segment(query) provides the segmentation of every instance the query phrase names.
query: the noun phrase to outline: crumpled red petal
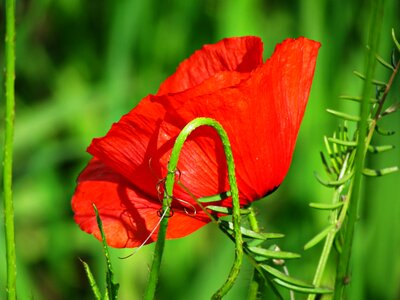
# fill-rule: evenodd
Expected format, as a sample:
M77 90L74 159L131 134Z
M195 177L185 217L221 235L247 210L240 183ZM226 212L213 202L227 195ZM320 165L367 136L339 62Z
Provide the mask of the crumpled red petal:
M158 225L160 219L158 211L162 208L159 202L148 201L148 195L142 194L120 175L107 166L98 159L93 158L85 169L78 178L78 186L72 199L72 207L75 213L74 218L76 222L83 230L93 234L97 238L101 241L101 236L97 224L92 204L95 203L101 217L107 242L111 246L119 248L130 248L139 246L147 239L147 243L155 241L157 237L157 230L151 236L151 233ZM174 210L174 215L170 219L167 235L168 239L182 237L200 228L209 222L208 218L200 210L195 219L181 210Z
M246 73L252 71L258 66L262 64L262 59L263 45L260 39L256 37L249 36L249 37L234 38L224 39L215 44L203 46L201 50L196 51L192 56L181 63L175 73L163 82L160 87L157 95L180 92L198 85L207 79L221 72L228 71L233 71Z
M98 235L94 214L90 211L92 202L101 204L103 208L99 210L105 226L108 243L115 247L135 247L143 242L159 219L157 211L160 207L157 190L157 182L165 176L170 153L176 137L184 126L195 117L210 117L219 121L226 130L231 141L236 167L241 204L244 205L261 198L279 186L288 170L302 117L305 109L311 85L319 43L302 38L294 40L290 39L277 46L273 56L262 65L260 61L262 46L258 38L243 38L227 39L215 45L205 47L180 65L176 73L165 81L160 88L158 95L147 97L135 108L114 125L105 137L93 140L88 150L96 158L80 176L73 201L76 222L86 231ZM212 129L203 127L193 132L183 148L178 165L182 182L195 197L209 196L229 190L224 156L219 138ZM176 213L171 217L166 238L174 238L184 236L196 230L209 221L192 199L181 187L175 186L173 208ZM198 213L194 216L184 210L185 206L188 211L194 208ZM228 199L218 204L232 206ZM92 165L98 165L100 160L102 168L96 169ZM121 200L121 189L125 198Z

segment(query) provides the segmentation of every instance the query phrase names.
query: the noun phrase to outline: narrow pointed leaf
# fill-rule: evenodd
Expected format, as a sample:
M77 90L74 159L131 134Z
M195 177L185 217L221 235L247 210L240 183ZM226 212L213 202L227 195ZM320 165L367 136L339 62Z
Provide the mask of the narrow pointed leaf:
M328 141L332 142L332 143L341 145L349 147L355 147L357 146L357 142L355 141L346 141L338 139L333 137L334 138L329 137L331 138L328 138Z
M377 55L375 56L378 62L383 66L393 71L394 71L395 68L389 63L384 60L381 56Z
M266 238L260 233L255 232L251 230L247 229L243 227L240 227L240 230L243 237L251 238L256 239L265 240ZM223 221L223 224L230 232L233 231L234 227L232 222L227 222Z
M275 233L262 233L253 231L243 227L241 227L241 232L243 236L244 237L245 237L262 240L270 239L275 238L281 238L285 236L283 234ZM230 222L223 221L223 223L229 230L233 230L233 224L234 223Z
M346 120L358 122L360 121L360 118L361 117L352 115L338 111L330 109L326 109L327 112L333 115Z
M396 56L396 52L394 48L392 51L391 59L391 63L394 69L396 69L397 65Z
M316 209L325 210L333 210L341 207L345 203L341 202L336 202L338 203L310 203L309 206Z
M262 264L261 267L263 269L268 273L274 277L288 283L290 283L297 286L312 288L315 287L312 285L295 278L291 277L280 271L275 268L271 267L271 266L266 264Z
M254 253L258 255L264 256L268 258L279 259L290 259L299 258L300 256L299 254L290 252L278 251L271 250L258 247L248 247L249 250Z
M382 81L376 80L372 80L372 82L374 85L386 87L387 83L386 83ZM359 72L356 71L352 72L358 77L364 80L365 80L365 76Z
M338 180L331 180L327 181L322 179L315 171L314 174L314 175L319 182L323 185L329 187L336 187L344 184L353 176L353 172L350 173L343 177L342 179Z
M335 143L333 143L333 147L335 155L336 160L338 161L339 165L342 165L343 164L342 153L341 148L337 146L339 145ZM334 132L333 137L333 139L336 139L336 132Z
M362 97L358 96L340 95L342 96L339 96L340 99L353 101L357 102L361 102L362 101ZM372 104L374 104L378 102L378 100L374 98L370 98L369 102Z
M363 174L367 176L375 177L378 176L382 176L390 174L398 171L400 169L396 166L392 167L385 168L378 170L366 168L363 169Z
M310 288L306 287L300 287L286 282L279 279L273 279L274 282L281 286L297 292L308 294L329 294L333 292L332 290L328 289L314 287Z
M331 148L327 137L325 135L324 138L324 143L327 151L330 157L330 161L334 169L336 174L340 173L339 172L339 167L336 161L336 159L332 156L334 156Z
M230 215L232 214L232 209L230 208L219 206L209 205L211 206L206 206L206 208L212 211L219 213ZM240 212L242 215L246 215L250 213L251 212L247 209L241 209Z
M93 293L96 300L100 300L102 299L100 290L99 289L92 273L89 266L85 261L81 260L80 260L82 263L88 279Z
M308 242L306 244L304 247L305 250L307 250L313 247L323 240L329 233L329 232L335 228L335 224L332 224L315 236Z
M379 153L391 150L395 148L395 146L393 145L389 145L375 146L369 145L368 147L368 151L372 153Z
M334 172L334 170L329 166L324 154L321 150L320 153L321 159L327 173L329 174L333 174Z
M231 196L231 192L229 191L223 193L210 196L208 196L197 199L200 203L204 203L220 201L225 199Z
M397 39L395 35L395 32L393 28L392 29L392 37L394 42L396 46L398 51L400 52L400 44Z

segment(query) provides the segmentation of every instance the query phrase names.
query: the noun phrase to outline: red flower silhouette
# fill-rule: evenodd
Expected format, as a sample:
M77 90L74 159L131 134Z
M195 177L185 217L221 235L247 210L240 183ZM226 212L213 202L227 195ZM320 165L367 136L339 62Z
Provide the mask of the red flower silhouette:
M75 220L83 230L100 238L92 203L96 204L103 222L108 244L114 247L136 247L143 243L158 223L161 204L158 193L158 181L165 177L170 153L176 137L187 123L197 117L210 117L220 122L227 132L231 142L234 157L241 204L246 205L265 196L280 185L289 168L299 128L308 98L314 72L319 43L303 38L286 40L277 46L271 58L264 63L262 59L262 43L257 36L225 39L213 45L207 45L180 64L176 72L162 84L157 94L148 96L111 128L105 137L94 139L87 151L94 156L78 179L77 187L72 202ZM181 181L195 197L211 196L229 190L224 153L217 134L210 127L201 127L192 134L184 146L178 164ZM167 234L168 239L183 237L206 225L210 220L188 193L176 185L172 205L173 215L170 219ZM232 206L229 198L218 203L218 205ZM158 237L156 230L146 243L152 242Z

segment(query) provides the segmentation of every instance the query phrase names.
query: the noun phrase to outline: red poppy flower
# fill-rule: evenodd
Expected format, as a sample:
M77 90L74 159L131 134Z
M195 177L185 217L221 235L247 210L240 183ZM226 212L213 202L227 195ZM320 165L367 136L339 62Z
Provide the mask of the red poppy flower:
M187 123L197 117L210 117L220 122L230 138L234 157L241 205L245 206L275 190L281 183L289 168L299 128L308 98L314 72L319 43L303 38L286 40L277 46L271 58L264 63L262 57L263 44L258 37L227 38L213 45L207 45L180 64L176 72L163 83L156 95L149 95L112 127L105 137L94 139L87 151L94 156L78 179L78 183L72 202L75 220L83 230L100 238L92 203L96 205L101 216L108 244L114 247L138 247L151 235L146 244L155 241L157 237L157 230L150 234L156 228L160 218L158 212L161 207L157 188L159 180L165 177L170 153L177 135ZM198 207L191 196L202 197L218 194L229 190L224 152L217 135L211 127L201 127L193 132L184 146L179 159L180 180L191 192L192 196L178 186L174 187L173 214L170 218L167 233L167 239L183 237L202 227L210 221L206 214ZM217 204L231 207L231 198Z

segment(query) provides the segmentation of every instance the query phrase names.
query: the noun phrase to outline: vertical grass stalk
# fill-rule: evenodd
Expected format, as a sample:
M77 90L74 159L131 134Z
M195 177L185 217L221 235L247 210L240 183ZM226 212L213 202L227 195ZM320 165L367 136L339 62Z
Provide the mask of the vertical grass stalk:
M228 136L222 126L215 120L208 118L196 118L187 124L182 130L178 136L173 147L168 166L168 172L165 183L165 190L162 209L164 214L168 215L170 211L173 198L173 190L176 174L178 171L177 166L180 153L184 143L190 134L196 129L201 126L210 126L216 130L222 142L227 162L228 173L228 177L233 205L233 217L235 244L235 260L226 281L222 286L212 297L212 299L221 299L231 288L239 273L243 255L243 241L240 229L240 213L239 194L236 180L235 169L232 152ZM166 235L168 223L168 217L163 217L160 224L157 241L155 247L148 285L146 289L144 299L149 300L154 299L156 289L160 271L161 261L165 244Z
M3 181L4 203L4 225L5 233L6 255L7 281L6 287L7 299L12 300L16 299L16 259L14 225L14 215L12 191L13 142L14 128L15 104L15 93L14 89L15 75L15 0L6 0L6 24L5 47L5 58L6 62L5 77L5 133L4 142L3 165Z
M353 241L354 229L357 218L358 205L361 194L361 189L362 171L364 167L367 143L366 139L367 135L369 108L370 108L369 99L371 95L373 87L372 82L376 63L375 56L378 47L380 32L383 16L383 0L373 0L371 9L372 13L369 35L369 49L366 61L366 72L362 96L362 100L360 112L361 119L358 125L358 142L355 159L355 174L353 180L352 190L349 192L352 197L348 199L349 203L347 225L345 231L343 248L339 259L336 277L334 300L342 299L343 292L350 279L349 269L349 265Z

